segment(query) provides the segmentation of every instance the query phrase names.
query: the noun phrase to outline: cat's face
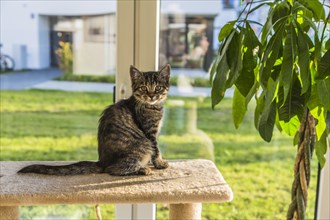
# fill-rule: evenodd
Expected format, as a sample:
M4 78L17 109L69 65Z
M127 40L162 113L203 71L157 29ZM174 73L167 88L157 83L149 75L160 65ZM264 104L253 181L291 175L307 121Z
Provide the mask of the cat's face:
M158 71L142 72L133 66L130 67L130 76L131 76L133 96L140 102L145 103L152 105L158 104L162 102L166 99L168 92L169 88L170 66L171 65L167 64Z

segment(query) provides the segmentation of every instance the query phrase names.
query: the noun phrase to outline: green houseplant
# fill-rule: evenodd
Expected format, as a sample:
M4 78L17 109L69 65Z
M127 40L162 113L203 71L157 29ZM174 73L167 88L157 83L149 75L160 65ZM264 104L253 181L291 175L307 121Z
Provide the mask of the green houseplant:
M310 162L314 149L319 162L323 168L325 161L324 155L329 144L330 104L330 52L329 1L309 0L278 0L274 1L262 0L247 1L237 20L231 21L222 27L219 33L218 39L220 46L210 70L210 78L212 86L212 108L220 103L224 96L226 89L235 86L232 106L234 123L237 129L242 121L247 110L247 106L254 97L256 103L254 119L256 128L263 139L269 143L272 138L273 130L275 126L281 131L293 137L297 150L294 172L291 203L288 208L287 219L305 219L305 210L307 202L307 190L310 179ZM268 6L269 10L266 22L262 24L249 19L249 15ZM252 26L255 25L260 26L261 30L258 37Z

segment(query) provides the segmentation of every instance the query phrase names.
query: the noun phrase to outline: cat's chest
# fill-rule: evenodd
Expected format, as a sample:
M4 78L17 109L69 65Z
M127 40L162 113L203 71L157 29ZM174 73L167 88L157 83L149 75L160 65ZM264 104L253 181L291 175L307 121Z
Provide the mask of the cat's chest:
M163 116L163 112L162 109L152 109L144 108L146 109L142 109L138 112L137 117L139 122L142 127L158 127L161 121Z
M142 121L148 121L150 120L155 121L159 121L161 120L163 115L163 111L161 110L147 109L145 109L141 111L139 115Z

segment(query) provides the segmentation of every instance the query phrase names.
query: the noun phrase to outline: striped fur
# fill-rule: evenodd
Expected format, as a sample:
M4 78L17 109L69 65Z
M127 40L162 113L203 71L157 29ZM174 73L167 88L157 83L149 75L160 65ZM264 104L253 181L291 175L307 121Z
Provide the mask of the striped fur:
M36 173L54 175L73 175L91 173L101 173L105 172L114 175L132 175L137 174L148 175L151 171L147 164L151 161L156 169L164 169L168 167L168 163L162 159L161 154L157 145L157 140L163 115L163 104L167 96L169 88L170 66L166 65L158 71L142 72L131 65L130 72L133 93L131 97L108 107L104 110L99 120L98 135L98 150L99 158L98 162L84 161L69 165L61 166L32 165L24 168L18 172L23 173Z

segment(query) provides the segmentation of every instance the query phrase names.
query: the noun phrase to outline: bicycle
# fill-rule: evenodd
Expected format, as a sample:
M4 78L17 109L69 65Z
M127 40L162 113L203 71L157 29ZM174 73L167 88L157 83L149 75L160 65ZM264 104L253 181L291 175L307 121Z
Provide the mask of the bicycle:
M1 50L0 52L0 71L3 72L14 70L15 64L14 59L12 58L8 55L1 53ZM2 46L2 44L0 44L0 49Z

